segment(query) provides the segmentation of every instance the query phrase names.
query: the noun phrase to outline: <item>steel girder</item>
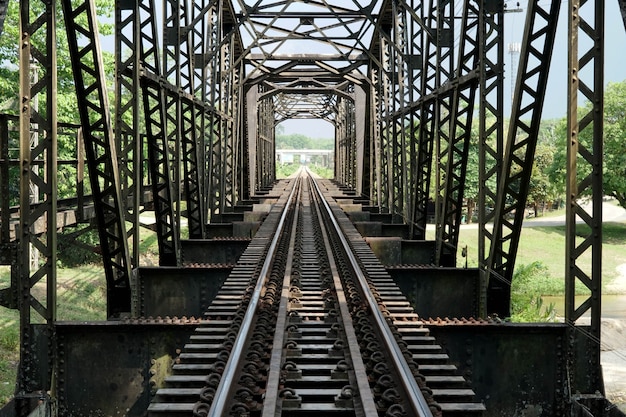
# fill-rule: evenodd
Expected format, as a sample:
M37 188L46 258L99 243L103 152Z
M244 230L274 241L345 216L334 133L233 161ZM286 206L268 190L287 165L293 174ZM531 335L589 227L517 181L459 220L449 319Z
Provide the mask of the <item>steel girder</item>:
M258 130L256 145L256 177L257 179L255 189L259 189L269 186L275 179L275 174L276 170L275 163L275 124L274 120L275 116L274 101L271 96L258 101L257 117L258 123ZM262 85L256 86L259 92L265 89Z
M240 99L242 93L241 78L242 64L237 62L239 49L241 49L240 41L232 10L220 2L212 5L208 23L209 38L206 56L208 85L210 89L206 98L215 108L210 111L209 127L212 136L207 144L210 157L209 166L210 178L207 190L208 204L211 218L231 209L239 197L240 185L235 182L242 177L238 173L237 165L243 160L238 153L242 148L236 143L240 129L239 118L243 104Z
M593 369L600 370L602 252L603 157L604 78L604 42L603 38L605 9L604 0L572 0L569 6L569 58L568 69L569 79L567 129L568 135L567 158L566 255L566 285L565 318L568 323L574 324L587 312L591 317L590 337L595 343L591 354L585 358L595 365ZM576 300L576 287L578 283L591 292L580 305ZM592 390L603 385L600 371L588 376ZM579 108L578 103L581 96L591 104L588 108ZM591 192L591 206L586 206L581 200ZM579 43L579 38L592 41Z
M107 302L108 316L113 317L131 311L131 269L121 196L117 152L114 144L101 50L98 35L95 4L91 0L77 5L68 0L63 0L63 7L78 104L85 144L85 151L89 168L91 186L96 212L100 242L107 284Z
M436 96L435 111L435 125L434 148L436 156L435 187L435 211L436 233L438 239L443 238L443 229L448 208L445 199L445 192L448 179L446 174L450 148L455 140L453 131L455 111L454 100L456 88L441 89L443 85L455 78L454 42L455 32L455 0L444 0L438 1L432 0L428 18L431 22L435 22L435 46L436 70L434 79L436 87L433 92ZM439 264L441 260L440 252L436 252L435 263ZM436 247L440 247L442 242L438 242Z
M392 69L390 58L390 42L385 36L380 41L380 60L382 64L377 73L379 105L378 110L380 114L380 120L379 135L375 140L380 142L379 148L380 152L378 155L380 167L379 187L380 193L378 200L381 207L388 211L390 210L394 200L393 195L393 176L390 168L393 164L391 154L393 150L392 143L390 142L392 133L391 118L387 115L391 113L390 102L391 104L390 91L391 83L390 76ZM382 28L388 30L385 34L389 37L391 28Z
M433 156L435 139L435 131L436 113L435 108L437 101L437 96L433 93L437 87L436 82L437 70L437 42L432 34L436 34L436 26L428 27L420 31L422 49L420 91L420 96L419 104L416 109L419 115L419 126L417 142L417 159L415 179L415 199L413 215L413 225L412 237L423 241L426 235L427 215L430 198L430 189L432 181ZM436 20L426 18L432 12L421 6L421 18L428 25L436 24ZM432 1L428 4L432 9Z
M528 5L527 17L520 59L518 76L513 99L513 107L503 163L503 171L497 194L492 242L499 243L491 246L486 272L489 277L487 300L487 313L494 313L502 317L508 317L510 313L510 289L528 191L541 114L543 106L560 2L552 1L545 7L540 1L531 1Z

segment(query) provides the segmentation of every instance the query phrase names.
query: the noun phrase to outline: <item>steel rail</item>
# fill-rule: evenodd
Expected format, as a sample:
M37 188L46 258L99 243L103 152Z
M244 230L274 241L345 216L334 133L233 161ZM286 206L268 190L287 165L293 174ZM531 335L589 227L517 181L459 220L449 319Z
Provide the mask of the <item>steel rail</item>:
M288 318L289 293L291 284L291 277L293 265L294 249L296 242L296 233L300 214L298 209L295 209L292 225L292 229L286 265L285 274L282 287L278 314L275 326L276 330L273 341L270 362L267 379L265 399L263 405L262 417L275 417L279 392L280 383L281 363L285 338L285 329Z
M335 256L331 247L327 244L325 249L333 279L336 295L341 316L353 370L355 374L357 387L359 393L358 397L361 403L365 417L377 417L378 413L372 391L369 384L366 367L361 354L355 328L351 320L351 316L342 283L335 260ZM325 242L329 242L328 233L324 227L323 219L320 212L317 219L320 222L321 232ZM311 191L312 196L319 208L324 200L320 193L315 193ZM309 182L316 185L315 181L309 173L308 178Z
M239 331L231 350L232 354L230 355L223 372L207 417L220 417L228 415L225 410L227 404L229 400L228 394L230 389L234 382L234 378L236 373L240 368L241 355L236 354L236 352L241 352L247 340L249 340L252 322L255 315L260 297L268 274L271 270L276 249L282 233L290 206L297 188L299 176L294 179L291 191L282 213L277 227L267 253L248 307L245 314Z
M393 334L388 324L379 308L378 304L370 290L365 276L355 256L349 243L345 237L343 231L338 223L330 206L324 197L322 192L317 182L313 182L325 209L344 249L370 310L375 321L381 332L384 345L391 354L390 359L400 379L402 385L406 392L408 397L407 401L413 409L415 416L424 417L434 417L408 365L400 348L396 342ZM308 172L308 168L304 169Z

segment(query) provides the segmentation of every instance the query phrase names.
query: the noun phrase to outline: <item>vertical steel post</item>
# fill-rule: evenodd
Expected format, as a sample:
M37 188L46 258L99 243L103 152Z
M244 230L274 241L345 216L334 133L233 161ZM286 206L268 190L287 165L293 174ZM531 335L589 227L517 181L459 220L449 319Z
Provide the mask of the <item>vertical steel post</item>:
M573 325L587 312L591 315L590 337L593 341L591 355L587 359L593 364L592 369L600 369L602 253L603 143L603 128L604 106L603 102L604 44L604 0L571 0L569 11L569 79L567 129L567 195L566 218L566 321ZM601 389L601 374L597 372L593 375L587 375L589 387L577 387L582 391ZM576 287L577 283L590 290L590 295L579 305L576 300ZM579 94L589 101L588 107L578 107ZM581 198L591 193L591 204L587 206ZM591 40L587 45L579 42L579 35Z
M488 276L487 267L488 256L491 246L499 246L498 254L501 250L501 243L494 240L493 222L496 210L487 211L488 207L494 208L502 167L502 158L504 138L504 68L502 64L504 60L504 46L503 3L496 0L481 0L479 14L479 42L480 56L479 60L480 82L479 115L479 173L478 212L478 261L481 285L480 302L479 301L480 315L484 317L487 313L486 296ZM518 74L510 74L512 78Z
M20 365L18 370L17 393L16 398L18 403L34 390L50 390L55 394L52 384L54 349L53 325L56 318L56 281L57 235L56 219L57 201L57 82L55 12L55 1L43 1L43 11L39 17L32 14L35 9L29 0L22 0L20 4L20 30L21 36L19 48L20 84L20 216L19 232L18 305L20 312ZM31 330L32 311L47 323L50 341L48 356L50 367L47 381L37 381L33 377L35 348ZM40 300L31 293L31 288L40 281L46 281L45 301ZM36 188L38 205L31 205L31 183L38 184ZM35 128L40 137L36 146L31 145L31 137ZM31 66L38 72L37 82L31 80ZM31 263L31 252L37 253L38 262ZM34 38L43 39L43 45L38 46L33 43Z

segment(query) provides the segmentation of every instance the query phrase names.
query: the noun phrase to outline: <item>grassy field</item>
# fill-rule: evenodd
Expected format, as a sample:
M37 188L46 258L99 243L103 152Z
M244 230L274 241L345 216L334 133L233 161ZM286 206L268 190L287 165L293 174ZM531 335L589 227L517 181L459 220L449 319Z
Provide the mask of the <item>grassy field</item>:
M565 226L551 226L549 227L530 227L524 228L521 235L516 264L516 269L523 265L528 265L534 262L539 262L547 268L548 282L535 282L542 295L561 295L564 291L565 261ZM603 227L603 282L606 286L618 277L617 266L626 263L626 252L624 248L626 244L626 223L605 223ZM474 227L463 227L460 232L459 247L468 246L468 266L476 268L478 260L478 230ZM459 256L457 265L464 265L465 260Z

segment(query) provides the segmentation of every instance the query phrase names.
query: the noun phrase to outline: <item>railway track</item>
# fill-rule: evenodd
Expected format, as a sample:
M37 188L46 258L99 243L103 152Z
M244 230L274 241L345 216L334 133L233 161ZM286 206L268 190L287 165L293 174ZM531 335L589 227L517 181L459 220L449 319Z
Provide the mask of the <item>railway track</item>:
M186 345L182 348L164 387L158 389L148 410L149 416L317 416L323 413L334 416L424 416L481 415L484 405L473 401L474 394L437 344L403 295L331 196L341 191L330 181L315 181L303 170L296 178L279 182L272 192L278 199Z

